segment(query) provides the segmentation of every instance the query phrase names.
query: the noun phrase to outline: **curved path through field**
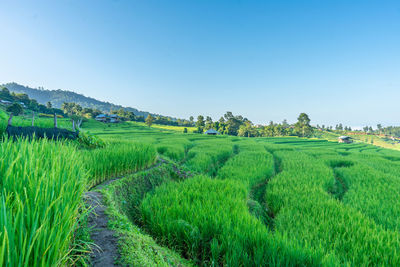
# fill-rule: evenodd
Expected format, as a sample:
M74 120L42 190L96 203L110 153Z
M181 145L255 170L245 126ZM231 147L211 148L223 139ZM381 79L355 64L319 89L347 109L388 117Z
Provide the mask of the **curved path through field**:
M105 211L106 211L107 207L103 205L103 197L101 193L94 190L100 189L107 185L124 177L124 176L110 179L97 186L91 190L85 193L85 202L91 211L88 220L88 226L91 231L91 237L95 245L93 246L91 256L91 266L101 267L112 266L117 266L116 261L119 256L117 246L118 239L116 236L115 232L108 227L108 217ZM142 171L150 171L151 169L156 168L165 163L166 161L161 158L158 158L157 163L150 167ZM129 175L135 174L133 173Z

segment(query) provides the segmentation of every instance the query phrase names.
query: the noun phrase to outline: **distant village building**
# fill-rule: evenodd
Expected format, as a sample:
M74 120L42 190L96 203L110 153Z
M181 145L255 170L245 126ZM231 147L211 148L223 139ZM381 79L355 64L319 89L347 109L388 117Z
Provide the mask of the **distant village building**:
M107 118L107 115L105 114L101 114L97 116L96 115L95 120L102 122L106 122Z
M111 114L109 117L110 119L110 123L118 123L120 118L119 116L115 114Z
M0 100L0 103L6 105L11 105L12 103L12 102L5 100Z
M96 116L95 120L106 123L118 123L120 121L120 117L118 115L114 114L108 115L110 114L101 114L97 116Z
M338 142L341 143L352 143L353 141L351 137L347 136L341 136L338 138Z
M208 130L203 134L210 135L219 135L220 133L214 129L210 129Z

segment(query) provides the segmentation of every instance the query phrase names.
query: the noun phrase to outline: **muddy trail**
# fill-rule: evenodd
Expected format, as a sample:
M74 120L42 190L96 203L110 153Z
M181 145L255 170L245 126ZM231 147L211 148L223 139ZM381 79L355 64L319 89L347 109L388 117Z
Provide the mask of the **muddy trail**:
M106 208L102 203L103 201L103 197L101 193L93 191L85 192L85 199L86 203L91 209L88 220L88 226L91 231L91 238L95 244L92 249L92 252L90 256L91 266L119 266L114 262L118 259L117 244L118 239L115 236L115 232L108 228L108 217L105 212Z
M88 226L91 231L91 238L94 244L92 248L92 252L90 255L90 265L98 267L115 266L120 266L115 262L119 259L118 248L118 239L114 231L108 228L108 223L109 219L106 213L107 208L103 203L103 197L101 193L94 190L100 189L126 176L122 176L120 177L112 178L98 185L84 194L85 202L90 210L90 213L88 217ZM157 163L147 169L135 172L127 175L132 175L139 172L146 172L158 167L167 162L163 159L158 157Z

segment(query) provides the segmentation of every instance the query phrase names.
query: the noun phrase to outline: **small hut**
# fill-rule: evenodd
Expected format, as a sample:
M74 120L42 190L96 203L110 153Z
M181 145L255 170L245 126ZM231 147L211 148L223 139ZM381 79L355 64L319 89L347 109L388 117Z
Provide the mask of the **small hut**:
M109 116L110 120L109 119L110 123L118 123L120 119L120 118L119 116L115 114L112 114Z
M5 100L0 100L0 103L4 105L8 105L7 106L12 104L12 102Z
M95 117L97 118L94 118L98 121L106 123L118 123L120 121L121 117L120 117L116 114L101 114Z
M210 135L219 135L220 133L214 129L210 129L208 130L203 134Z
M105 114L101 114L97 116L96 116L95 120L102 122L107 122L108 116Z
M341 143L352 143L353 141L351 137L347 136L341 136L338 138L338 142Z

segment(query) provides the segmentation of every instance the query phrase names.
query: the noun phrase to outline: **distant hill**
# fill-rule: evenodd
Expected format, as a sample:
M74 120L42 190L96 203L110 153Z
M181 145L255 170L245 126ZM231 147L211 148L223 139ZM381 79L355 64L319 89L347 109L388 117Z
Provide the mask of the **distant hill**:
M35 99L41 104L45 104L50 101L55 108L61 108L61 105L65 102L73 102L78 104L85 108L94 108L98 109L103 112L110 112L111 109L116 110L122 108L133 113L138 116L142 116L146 117L150 112L140 111L131 107L124 107L107 102L100 101L93 98L84 96L84 95L69 91L60 89L56 90L46 90L42 88L37 88L37 89L25 86L15 83L8 83L2 85L9 89L9 91L17 93L23 93L27 94L30 98ZM157 115L156 113L151 115Z

